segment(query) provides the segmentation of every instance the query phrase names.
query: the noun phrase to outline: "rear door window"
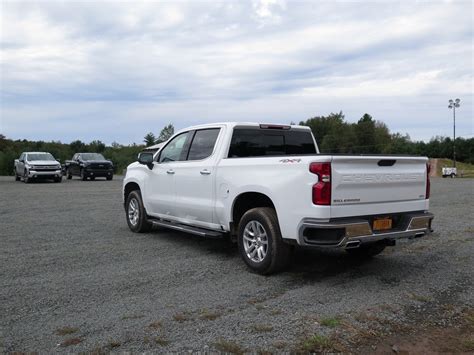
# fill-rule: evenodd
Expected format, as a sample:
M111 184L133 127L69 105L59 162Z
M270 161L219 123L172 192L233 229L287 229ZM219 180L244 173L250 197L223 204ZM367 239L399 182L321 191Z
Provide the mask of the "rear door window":
M202 160L208 157L212 154L220 129L218 128L209 129L197 130L194 135L189 151L187 160Z

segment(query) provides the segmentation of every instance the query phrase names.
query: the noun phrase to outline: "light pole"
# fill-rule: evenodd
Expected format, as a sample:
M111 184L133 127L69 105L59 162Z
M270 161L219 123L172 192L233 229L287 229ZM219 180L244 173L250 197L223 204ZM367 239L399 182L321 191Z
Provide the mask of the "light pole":
M449 101L448 109L453 109L453 155L454 167L456 167L456 156L455 141L456 137L455 124L455 116L456 108L459 108L460 106L460 100L458 97L457 99L453 101L451 98Z

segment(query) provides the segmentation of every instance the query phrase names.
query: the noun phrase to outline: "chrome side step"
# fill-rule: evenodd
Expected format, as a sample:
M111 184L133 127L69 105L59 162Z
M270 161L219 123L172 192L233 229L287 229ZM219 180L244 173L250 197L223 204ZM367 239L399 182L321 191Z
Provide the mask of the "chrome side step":
M175 223L162 220L157 220L153 219L149 221L154 224L154 225L171 229L200 236L204 237L217 238L223 237L224 233L217 231L210 230L202 228L190 226L182 224Z

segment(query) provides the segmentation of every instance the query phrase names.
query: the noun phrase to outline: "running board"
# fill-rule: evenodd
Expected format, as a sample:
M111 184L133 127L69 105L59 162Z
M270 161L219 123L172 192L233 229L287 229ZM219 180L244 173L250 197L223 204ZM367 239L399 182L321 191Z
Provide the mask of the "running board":
M224 233L217 231L210 230L202 228L189 226L187 225L170 222L165 221L161 220L150 220L154 225L171 229L200 236L204 237L217 238L223 237Z

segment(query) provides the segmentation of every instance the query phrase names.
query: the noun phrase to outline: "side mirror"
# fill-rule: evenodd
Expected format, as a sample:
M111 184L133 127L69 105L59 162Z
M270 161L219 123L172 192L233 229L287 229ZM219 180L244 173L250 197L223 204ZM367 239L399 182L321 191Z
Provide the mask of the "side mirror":
M154 153L150 152L140 152L138 156L138 161L140 164L147 165L150 170L153 169L153 157Z

